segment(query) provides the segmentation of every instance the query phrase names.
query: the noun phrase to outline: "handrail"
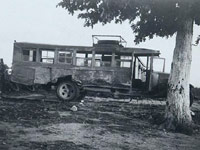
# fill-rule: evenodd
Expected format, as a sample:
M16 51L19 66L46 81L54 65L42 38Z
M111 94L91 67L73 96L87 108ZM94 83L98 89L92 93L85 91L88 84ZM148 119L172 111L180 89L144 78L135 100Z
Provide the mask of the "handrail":
M146 67L141 60L137 57L138 60L143 67L146 68Z
M97 37L108 37L119 38L119 42L122 44L123 43L125 43L126 46L127 42L126 41L122 36L118 35L92 35L93 45L94 43L94 38L99 41L100 39Z

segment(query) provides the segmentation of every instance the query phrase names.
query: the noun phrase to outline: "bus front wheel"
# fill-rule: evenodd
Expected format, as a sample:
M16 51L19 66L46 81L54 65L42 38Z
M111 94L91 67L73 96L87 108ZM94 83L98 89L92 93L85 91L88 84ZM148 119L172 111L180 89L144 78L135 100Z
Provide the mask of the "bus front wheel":
M74 82L70 81L64 81L60 83L59 83L56 90L58 98L63 101L72 101L77 99L78 96L79 98L79 89L78 87Z

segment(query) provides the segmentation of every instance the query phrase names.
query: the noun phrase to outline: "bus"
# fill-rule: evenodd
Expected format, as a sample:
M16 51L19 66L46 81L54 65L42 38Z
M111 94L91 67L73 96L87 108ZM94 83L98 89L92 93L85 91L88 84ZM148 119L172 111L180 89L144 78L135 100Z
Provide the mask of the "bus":
M14 83L29 86L41 85L46 86L52 86L56 87L56 93L58 98L64 101L72 101L77 99L81 93L81 89L88 91L92 90L101 91L108 91L114 94L119 93L131 96L137 96L143 93L149 93L158 85L166 84L169 76L169 74L165 73L165 59L159 57L161 51L149 49L126 47L127 43L121 36L115 35L92 35L93 42L92 46L80 46L60 45L44 44L21 42L14 42L13 56L11 80Z

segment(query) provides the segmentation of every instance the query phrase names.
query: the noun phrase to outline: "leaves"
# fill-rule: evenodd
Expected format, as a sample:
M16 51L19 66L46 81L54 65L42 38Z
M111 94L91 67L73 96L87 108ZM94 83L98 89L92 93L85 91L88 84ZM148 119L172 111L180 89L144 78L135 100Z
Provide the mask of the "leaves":
M196 45L198 45L200 41L200 34L197 38L197 40L195 42Z
M76 11L79 15L77 17L85 20L85 26L89 26L93 27L96 23L101 23L104 25L114 20L116 24L117 23L121 23L128 19L132 29L135 34L135 42L138 43L146 40L146 38L152 39L154 36L167 37L171 36L180 29L179 27L183 20L188 17L192 17L197 25L200 25L200 0L189 0L191 1L183 0L63 0L57 5L67 10L72 16Z

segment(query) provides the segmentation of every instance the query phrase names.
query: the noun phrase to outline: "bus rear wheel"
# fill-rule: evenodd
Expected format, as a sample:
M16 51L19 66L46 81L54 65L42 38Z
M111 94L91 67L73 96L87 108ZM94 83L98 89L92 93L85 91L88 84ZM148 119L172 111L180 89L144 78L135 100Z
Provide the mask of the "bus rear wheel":
M79 98L79 89L78 87L74 82L70 81L64 81L60 83L59 83L56 90L57 95L60 100L65 101L73 101L77 99L78 96Z

